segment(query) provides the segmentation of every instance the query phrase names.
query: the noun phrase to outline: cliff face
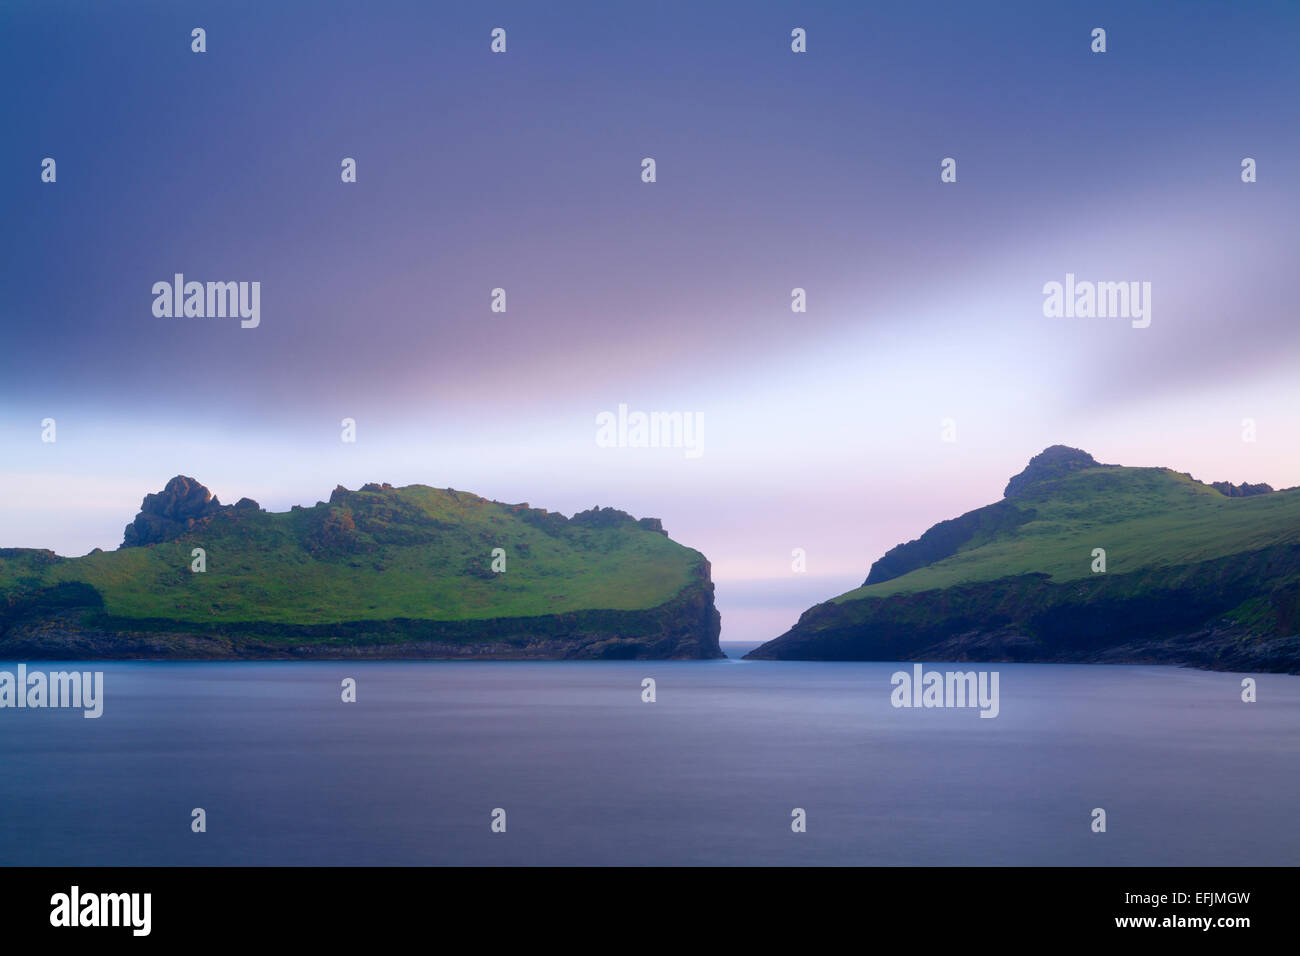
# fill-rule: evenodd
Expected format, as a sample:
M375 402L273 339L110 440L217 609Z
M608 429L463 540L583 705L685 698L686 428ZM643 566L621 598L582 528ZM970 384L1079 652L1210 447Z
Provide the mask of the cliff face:
M451 621L399 619L343 622L330 625L292 625L261 623L205 626L162 619L129 619L105 614L100 594L85 585L61 585L0 608L0 657L7 659L180 659L491 659L711 659L724 657L719 646L720 616L713 602L714 590L707 561L699 568L696 580L671 601L644 611L594 610L547 616Z
M754 659L1117 662L1156 662L1219 669L1300 673L1300 491L1239 493L1236 485L1222 490L1167 470L1100 465L1083 452L1054 445L1007 485L1007 499L940 525L877 561L865 586L807 610L792 629L749 654Z
M636 519L613 508L595 508L570 518L524 505L504 505L462 492L372 484L353 493L338 487L327 502L270 515L251 502L224 508L199 483L178 476L161 495L147 497L120 550L65 559L46 551L0 549L0 658L104 659L483 658L653 659L722 657L709 563L701 555L670 540L657 519ZM207 568L195 573L190 564L195 547L205 550Z
M974 584L839 603L827 602L807 610L794 628L748 655L755 659L1180 663L1210 669L1300 673L1300 547L1291 545L1209 562L1116 575L1085 584L1054 583L1045 575L1025 575ZM1260 581L1275 579L1282 583L1261 589Z
M939 523L928 530L918 539L894 547L872 565L864 586L886 582L954 555L962 548L978 541L987 540L1001 532L1009 531L1034 518L1034 511L1017 508L1012 502L1004 501Z

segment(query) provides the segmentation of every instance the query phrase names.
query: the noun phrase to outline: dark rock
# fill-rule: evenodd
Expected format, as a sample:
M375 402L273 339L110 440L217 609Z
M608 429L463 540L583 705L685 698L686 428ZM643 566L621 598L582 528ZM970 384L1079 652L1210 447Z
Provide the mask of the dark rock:
M367 549L358 535L353 515L345 510L325 510L313 515L313 527L304 542L306 549L312 554L342 554L355 553Z
M123 547L136 547L172 540L205 523L215 515L227 510L209 490L195 479L178 475L169 481L162 492L148 495L143 499L141 510L132 523L125 528Z
M597 506L591 509L575 514L570 520L571 524L586 527L598 528L611 527L635 520L626 512L610 507L604 508Z
M1237 485L1224 481L1210 483L1212 487L1228 497L1246 497L1261 494L1271 493L1275 490L1267 483L1244 483Z
M1004 498L1009 498L1023 493L1033 487L1047 481L1062 477L1072 472L1100 465L1090 454L1082 450L1062 445L1053 445L1031 459L1024 470L1010 479L1004 491Z

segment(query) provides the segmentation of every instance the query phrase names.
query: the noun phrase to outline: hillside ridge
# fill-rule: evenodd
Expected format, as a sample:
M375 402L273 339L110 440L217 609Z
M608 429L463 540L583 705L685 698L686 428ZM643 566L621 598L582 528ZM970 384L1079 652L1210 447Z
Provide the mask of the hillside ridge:
M1274 490L1266 484L1205 483L1171 469L1102 464L1080 449L1055 444L1029 460L1027 467L1009 481L1002 500L935 524L916 539L894 547L874 563L863 585L808 609L792 629L750 653L753 658L890 660L897 659L1000 659L1052 661L1147 660L1231 669L1238 666L1294 672L1300 667L1300 615L1300 489Z
M227 507L196 479L178 474L158 493L146 495L119 548L72 558L37 549L0 549L0 656L43 653L64 657L73 647L96 656L250 656L277 656L291 642L294 655L467 656L548 656L721 657L709 561L700 553L671 540L658 518L637 519L617 508L596 506L569 516L524 504L506 504L454 489L369 483L354 491L337 485L326 501L269 513L249 498Z

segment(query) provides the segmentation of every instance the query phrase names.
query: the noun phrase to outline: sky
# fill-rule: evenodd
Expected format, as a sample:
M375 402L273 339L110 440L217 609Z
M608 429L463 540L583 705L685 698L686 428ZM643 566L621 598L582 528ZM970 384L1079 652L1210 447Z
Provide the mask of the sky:
M873 560L937 522L999 499L1006 481L1048 444L1080 446L1105 463L1168 466L1204 479L1300 486L1300 329L1294 268L1300 237L1300 6L1292 3L344 3L6 2L0 9L0 290L0 546L47 547L67 555L116 546L144 496L178 473L196 477L228 504L245 495L276 511L371 481L451 487L569 514L598 504L652 517L711 560L726 641L775 638L809 605L860 584ZM260 320L155 316L153 286L179 272L188 280L260 282ZM1045 317L1044 284L1086 280L1150 282L1150 326L1119 317ZM698 415L701 450L599 446L596 417L619 408ZM793 28L806 29L807 53L791 52ZM206 53L191 52L192 28L206 30ZM941 182L941 160L956 159L956 182ZM1242 182L1243 158L1256 160L1257 182ZM805 289L807 312L792 312L792 289ZM496 27L506 29L506 53L489 49ZM341 181L343 158L356 160L356 182ZM506 289L506 312L491 311L494 288ZM1106 52L1091 51L1096 27L1106 29ZM42 182L44 158L56 160L56 181ZM343 419L356 421L356 442L342 441Z

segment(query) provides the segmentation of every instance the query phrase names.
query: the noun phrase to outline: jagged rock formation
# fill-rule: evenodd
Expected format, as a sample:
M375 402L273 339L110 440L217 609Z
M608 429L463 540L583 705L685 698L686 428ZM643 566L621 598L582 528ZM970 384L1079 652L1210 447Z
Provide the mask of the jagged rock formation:
M205 524L213 517L227 511L258 509L258 504L250 498L242 498L234 506L222 506L206 487L193 478L179 475L171 479L161 492L149 494L143 499L140 512L124 531L123 547L139 547L173 540Z
M1010 479L1003 493L1004 498L1010 498L1023 494L1030 489L1061 478L1080 470L1099 467L1115 467L1101 465L1088 453L1082 450L1063 445L1053 445L1031 458L1025 469Z
M1275 490L1267 483L1243 483L1239 485L1224 481L1210 483L1212 487L1228 497L1247 497L1255 495L1271 493Z

